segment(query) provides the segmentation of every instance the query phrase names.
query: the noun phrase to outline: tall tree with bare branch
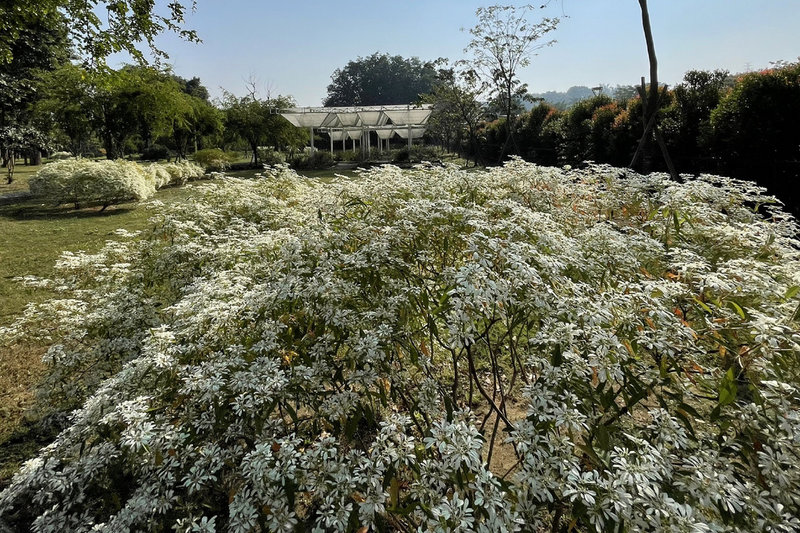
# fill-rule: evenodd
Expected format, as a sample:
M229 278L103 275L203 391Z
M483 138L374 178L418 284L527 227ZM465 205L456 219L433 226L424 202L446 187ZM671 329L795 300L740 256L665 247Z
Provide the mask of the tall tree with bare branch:
M527 84L522 83L518 76L519 70L529 65L538 50L553 45L555 40L539 42L546 35L556 29L559 22L558 18L543 18L537 23L529 21L529 15L538 8L531 5L525 5L521 7L494 5L487 7L481 7L476 10L478 23L468 31L473 36L465 51L472 57L461 62L470 68L483 83L482 88L485 93L498 100L506 114L506 140L500 155L501 160L506 154L509 142L517 144L513 136L514 104L515 99L523 97L527 91Z

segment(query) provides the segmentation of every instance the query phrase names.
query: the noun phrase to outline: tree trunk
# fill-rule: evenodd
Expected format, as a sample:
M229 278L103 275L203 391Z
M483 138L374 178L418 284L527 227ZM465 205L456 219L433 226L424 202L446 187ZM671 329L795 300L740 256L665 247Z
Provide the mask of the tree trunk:
M258 153L258 144L254 142L251 142L250 144L253 151L253 158L254 164L257 168L259 166Z
M672 178L678 180L679 176L669 154L665 143L658 130L657 115L659 108L659 93L657 67L657 60L647 4L647 0L639 0L642 16L642 22L646 43L650 68L650 84L648 94L645 94L644 81L640 90L643 106L643 122L644 130L642 136L629 166L633 169L638 166L644 148L651 133L655 135L663 157Z
M13 150L9 150L8 158L6 163L7 171L7 184L11 184L14 180L15 160L15 155Z
M113 136L110 132L104 132L103 137L103 144L106 151L106 155L107 159L112 160L117 159L117 153Z

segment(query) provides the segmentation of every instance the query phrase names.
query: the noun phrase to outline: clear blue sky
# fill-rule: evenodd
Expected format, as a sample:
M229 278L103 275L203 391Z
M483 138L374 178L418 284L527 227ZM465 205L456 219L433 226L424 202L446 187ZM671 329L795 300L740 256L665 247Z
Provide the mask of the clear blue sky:
M402 0L391 2L376 0L326 0L279 2L256 0L198 0L197 12L188 16L188 26L197 30L204 43L191 45L171 36L159 39L178 75L186 77L199 76L215 97L221 95L221 87L237 95L244 94L247 79L254 78L262 90L294 97L300 106L320 106L333 71L355 58L382 52L426 60L444 57L454 61L463 57L469 34L460 30L475 25L475 8L493 3L470 0ZM723 68L734 72L767 67L772 60L796 60L800 51L800 0L650 0L650 11L659 63L659 80L672 85L680 81L687 70ZM543 50L520 76L532 92L566 89L573 85L634 84L649 71L637 0L553 0L545 13L551 16L567 16L553 35L559 43Z

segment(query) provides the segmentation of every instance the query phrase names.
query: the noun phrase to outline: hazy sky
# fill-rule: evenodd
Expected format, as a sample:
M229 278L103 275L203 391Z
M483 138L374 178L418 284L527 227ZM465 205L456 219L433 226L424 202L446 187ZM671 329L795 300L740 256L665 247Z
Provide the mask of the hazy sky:
M320 106L334 70L351 60L378 52L430 60L445 56L452 61L462 58L470 35L460 29L475 26L475 10L492 2L469 0L396 0L390 3L378 0L326 0L283 2L256 0L198 0L197 12L188 16L188 26L197 30L204 43L191 45L171 36L159 40L177 74L186 77L199 76L214 96L220 96L222 88L239 95L244 93L247 79L253 78L263 91L292 96L303 106ZM800 0L650 0L650 12L659 64L660 81L673 85L681 80L686 70L723 68L734 72L767 67L772 60L796 60L800 52ZM562 17L560 27L552 34L558 43L543 50L520 76L532 92L564 90L574 85L633 84L649 71L637 0L553 0L543 14Z

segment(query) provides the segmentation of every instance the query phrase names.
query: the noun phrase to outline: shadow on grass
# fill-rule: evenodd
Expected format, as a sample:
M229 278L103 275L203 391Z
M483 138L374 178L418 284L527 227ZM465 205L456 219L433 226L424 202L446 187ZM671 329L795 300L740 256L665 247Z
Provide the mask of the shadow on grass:
M71 206L54 206L31 200L23 202L0 206L0 216L17 220L41 220L95 218L113 217L127 213L136 209L135 204L121 204L117 206L110 206L103 210L101 205L83 207L76 209Z
M36 456L41 449L54 441L58 434L66 428L69 422L68 411L54 411L40 417L34 415L25 418L7 439L0 444L0 490L6 489L10 483L14 473L19 470L24 462Z

